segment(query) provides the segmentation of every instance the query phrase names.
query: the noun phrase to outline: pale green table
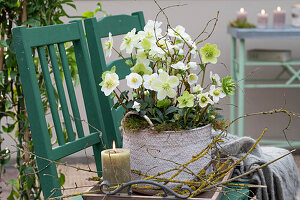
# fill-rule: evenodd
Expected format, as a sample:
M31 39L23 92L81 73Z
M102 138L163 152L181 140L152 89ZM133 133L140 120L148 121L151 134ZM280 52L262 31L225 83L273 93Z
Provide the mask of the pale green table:
M252 28L252 29L231 28L229 27L227 31L232 37L231 50L231 75L238 83L236 94L231 99L231 116L231 120L235 119L238 116L243 116L245 107L244 100L244 93L246 88L300 88L300 84L294 82L300 80L300 70L293 68L296 66L300 66L300 60L294 60L286 62L270 62L252 61L248 61L245 56L245 40L248 39L287 39L300 39L300 28L295 28L288 26L284 29L275 29L271 28L263 29ZM245 66L261 66L270 67L279 66L283 69L274 79L251 79L245 78ZM244 119L240 119L235 123L231 125L231 133L242 137L244 134ZM270 140L263 140L262 144L270 144L279 147L289 147L286 141ZM283 79L282 74L286 72L291 76L287 79ZM294 141L290 143L294 146L300 146L300 141ZM254 84L253 81L258 82L258 84ZM274 81L278 81L281 83L274 83ZM236 125L237 127L237 133L236 130Z

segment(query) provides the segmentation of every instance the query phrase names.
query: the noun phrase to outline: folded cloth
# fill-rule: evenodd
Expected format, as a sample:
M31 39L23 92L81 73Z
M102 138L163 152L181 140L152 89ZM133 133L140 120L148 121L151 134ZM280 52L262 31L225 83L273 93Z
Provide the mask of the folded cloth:
M262 200L296 200L296 195L300 185L298 170L297 166L292 155L291 154L247 176L240 179L238 181L250 183L250 184L263 185L268 186L265 188L256 188L254 192L257 199ZM234 171L232 177L237 176L256 168L289 152L288 150L274 147L262 147L258 145L241 163ZM233 158L240 159L248 152L255 142L254 139L247 137L239 137L229 134L227 134L220 146L219 151L223 154L232 155ZM215 132L212 136L216 136L219 133Z

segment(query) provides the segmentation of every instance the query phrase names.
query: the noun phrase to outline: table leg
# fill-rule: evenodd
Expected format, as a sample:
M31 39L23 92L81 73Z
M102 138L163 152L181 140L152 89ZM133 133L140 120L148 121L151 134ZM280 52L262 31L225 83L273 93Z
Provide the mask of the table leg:
M245 41L244 39L240 39L239 46L239 70L238 77L237 77L239 82L238 83L238 117L243 116L244 114L244 104L245 86L245 75L244 77L245 71ZM244 120L245 119L241 118L238 123L238 133L237 135L241 137L244 136Z
M231 44L231 75L235 82L236 80L236 70L235 72L236 65L235 61L236 57L236 38L234 37L232 37ZM235 94L231 96L230 101L230 121L233 121L236 117L236 92ZM230 131L231 134L235 134L236 128L236 123L232 123L234 124L231 124Z

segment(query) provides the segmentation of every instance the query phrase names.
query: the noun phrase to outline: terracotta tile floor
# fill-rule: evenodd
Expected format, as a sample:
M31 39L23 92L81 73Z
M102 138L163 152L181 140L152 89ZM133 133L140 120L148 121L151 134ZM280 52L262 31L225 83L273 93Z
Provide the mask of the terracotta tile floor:
M91 172L87 172L68 167L63 166L59 166L59 170L60 169L62 173L64 173L67 178L64 186L65 190L64 189L64 194L72 194L76 192L83 192L85 191L95 183L86 179L90 177L97 175L96 174ZM4 177L3 176L4 181L6 181L17 176L17 170L11 167L9 168L8 168ZM10 190L11 189L4 184L3 180L0 184L2 187L3 192L0 196L0 199L6 199L9 194ZM74 166L79 168L88 169L88 165L84 164L83 164L79 163L70 163L70 165ZM300 174L300 156L295 156L295 160L297 164L299 172ZM91 170L95 170L95 166L94 164L90 164L89 167L90 165ZM75 188L77 185L78 189L69 189L71 188ZM85 162L86 163L86 160L82 161L81 159L81 162ZM297 198L300 200L300 196ZM89 161L92 163L91 160Z

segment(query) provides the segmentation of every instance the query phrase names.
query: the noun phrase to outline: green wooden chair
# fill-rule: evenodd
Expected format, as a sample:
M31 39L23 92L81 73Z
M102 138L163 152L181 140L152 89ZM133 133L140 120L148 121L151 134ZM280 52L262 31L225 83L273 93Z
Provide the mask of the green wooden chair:
M101 76L104 71L110 70L112 66L116 65L116 72L119 76L120 79L124 79L127 74L128 76L130 69L125 63L123 59L115 60L109 63L106 63L101 41L101 37L102 38L108 37L109 31L114 36L125 34L129 32L135 27L137 32L144 29L145 23L143 12L136 12L131 15L121 15L109 16L98 19L94 18L89 18L84 20L85 29L88 43L92 66L94 74L94 78L96 82L99 101L101 102L101 106L103 114L105 123L105 125L109 126L107 130L113 138L108 138L111 140L116 140L119 147L122 145L119 129L120 123L122 119L124 110L121 108L118 110L110 110L113 104L112 100L104 95L99 84L102 81ZM109 104L111 106L105 106ZM113 126L111 125L113 121Z
M85 37L81 20L73 23L68 24L48 26L35 28L17 27L13 29L13 37L17 58L23 91L24 91L26 106L30 123L30 128L34 146L42 189L45 198L58 196L62 195L60 191L54 188L61 188L58 179L56 165L48 160L55 161L88 147L92 146L93 148L97 171L101 171L101 161L100 157L103 147L99 130L103 130L102 139L104 143L109 146L102 116L92 69L90 61ZM65 46L65 42L72 42L74 48L80 82L87 118L89 125L89 133L84 133L81 117L78 106L71 77ZM39 87L36 72L36 67L33 60L33 49L37 49L43 77L45 84L53 121L58 142L58 147L52 148ZM47 61L45 47L46 47L50 57L55 84L52 86L50 71ZM62 65L65 84L63 83L59 67L56 49L58 49L59 55ZM67 141L63 135L62 122L65 126L67 135ZM56 86L59 102L56 101L54 89ZM59 116L58 105L61 105L62 119ZM66 95L67 95L71 106L68 107ZM71 116L69 109L73 110ZM74 121L72 126L72 117L73 115ZM102 174L98 173L99 177Z

